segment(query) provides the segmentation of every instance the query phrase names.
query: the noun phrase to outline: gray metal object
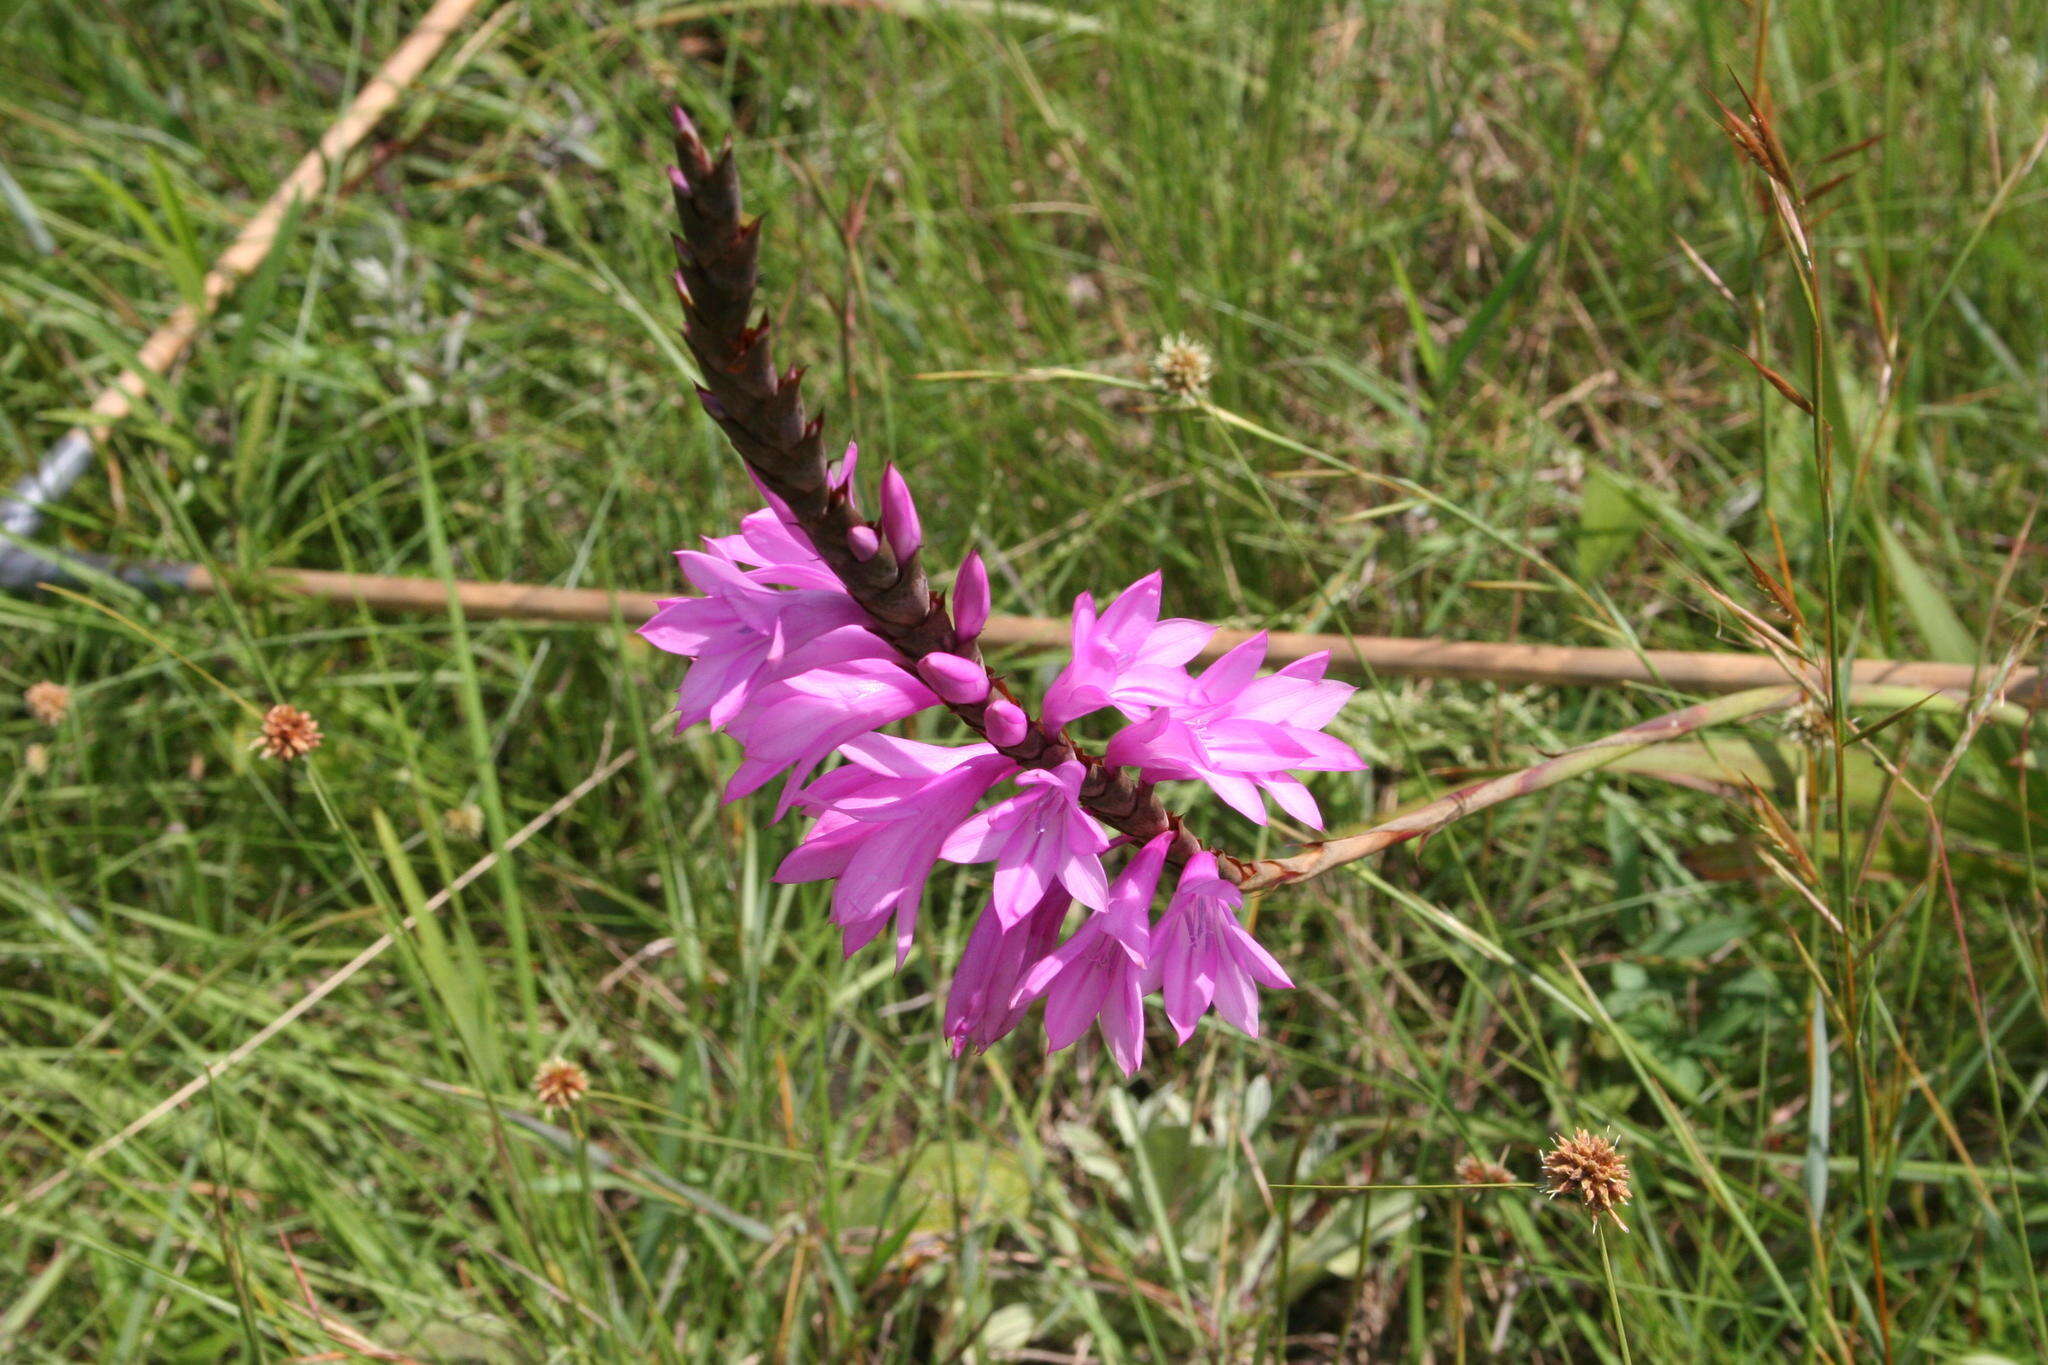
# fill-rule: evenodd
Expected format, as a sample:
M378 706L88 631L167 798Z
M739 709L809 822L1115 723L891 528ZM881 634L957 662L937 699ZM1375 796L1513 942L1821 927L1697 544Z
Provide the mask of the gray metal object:
M91 465L94 449L91 436L85 429L73 427L53 446L36 469L16 482L0 505L0 535L24 541L34 534L42 522L44 509L59 500Z
M92 464L94 444L85 428L72 428L47 453L36 469L16 482L0 505L0 594L33 595L46 586L81 587L95 579L111 577L152 595L186 586L187 566L122 564L97 555L76 554L30 541L44 520L45 510L63 497Z

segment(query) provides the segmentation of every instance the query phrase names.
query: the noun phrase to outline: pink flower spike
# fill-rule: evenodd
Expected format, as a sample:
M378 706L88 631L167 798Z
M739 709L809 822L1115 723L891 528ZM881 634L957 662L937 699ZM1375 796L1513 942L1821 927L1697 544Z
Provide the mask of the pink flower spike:
M882 514L880 520L881 529L897 559L906 562L921 547L921 529L918 513L907 483L892 463L885 468L881 486Z
M1113 1058L1125 1077L1134 1073L1143 1057L1142 993L1150 949L1149 906L1155 894L1172 833L1159 834L1137 853L1119 876L1102 911L1090 917L1069 940L1026 972L1017 993L1021 1000L1044 996L1047 1052L1059 1051L1075 1042L1092 1021L1097 1025Z
M1007 748L1020 742L1028 731L1028 719L1020 706L1006 698L998 697L988 703L983 717L984 733L991 742L998 746Z
M1219 876L1214 856L1204 850L1188 860L1165 914L1152 932L1143 990L1162 992L1168 1018L1182 1044L1192 1036L1200 1017L1213 1004L1224 1019L1252 1037L1259 1036L1259 1009L1256 984L1283 990L1294 985L1270 954L1245 929L1237 917L1244 896L1237 886Z
M965 864L995 862L993 905L1005 928L1015 926L1055 883L1061 884L1074 899L1096 910L1106 905L1107 885L1099 855L1110 845L1100 826L1080 806L1079 791L1087 772L1079 761L1070 759L1055 769L1029 769L1015 778L1018 793L965 820L947 839L940 855L947 860Z
M894 916L898 967L905 961L914 935L919 903L944 841L995 783L1016 770L1016 765L984 744L940 746L872 733L840 747L848 763L811 783L797 799L819 815L805 841L784 860L774 876L777 882L805 882L836 878L831 917L842 929L847 956L869 943Z
M978 638L987 622L991 605L990 587L986 568L978 552L970 552L962 564L955 580L953 592L953 613L957 640L964 645Z
M983 908L965 946L948 992L944 1030L955 1058L970 1046L978 1053L1013 1030L1028 1011L1030 1000L1016 998L1021 977L1051 952L1072 903L1064 889L1056 886L1021 921L1006 929L992 905Z
M863 563L873 558L879 548L880 540L878 534L872 527L865 525L856 525L847 532L848 547L856 561Z
M990 687L987 671L983 665L958 655L934 652L919 659L916 666L920 675L941 699L953 704L972 704L981 701L989 695Z

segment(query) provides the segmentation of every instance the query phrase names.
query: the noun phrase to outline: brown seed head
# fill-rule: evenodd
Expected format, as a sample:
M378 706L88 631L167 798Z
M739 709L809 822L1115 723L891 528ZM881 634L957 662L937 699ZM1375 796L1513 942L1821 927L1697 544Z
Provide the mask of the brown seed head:
M1186 334L1174 334L1163 338L1150 363L1151 380L1156 386L1174 398L1189 401L1205 396L1215 372L1214 358L1206 347Z
M589 1076L579 1064L557 1056L541 1064L535 1075L533 1086L536 1096L547 1109L567 1108L579 1102L589 1087Z
M288 704L281 703L271 707L263 718L260 737L252 744L252 748L267 757L287 762L304 757L321 744L323 737L317 721L307 713Z
M481 838L485 827L483 813L477 805L471 803L447 809L442 816L443 831L453 837L473 841Z
M55 728L65 719L70 707L71 695L68 687L54 681L44 680L30 685L24 692L24 701L29 711L39 722Z
M1561 1194L1577 1196L1595 1219L1605 1213L1623 1232L1627 1230L1616 1210L1631 1199L1629 1164L1609 1139L1579 1129L1569 1138L1557 1135L1554 1146L1543 1157L1542 1167L1548 1186L1546 1193L1553 1198Z
M1454 1174L1457 1181L1463 1185L1474 1186L1506 1185L1515 1183L1513 1174L1500 1163L1475 1155L1468 1154L1460 1158L1454 1166Z

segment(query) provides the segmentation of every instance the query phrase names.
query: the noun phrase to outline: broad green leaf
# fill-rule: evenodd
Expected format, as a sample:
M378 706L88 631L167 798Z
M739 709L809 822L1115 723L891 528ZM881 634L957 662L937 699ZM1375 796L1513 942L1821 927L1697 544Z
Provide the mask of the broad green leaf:
M1907 612L1935 660L1956 663L1972 663L1978 658L1976 643L1946 595L1918 563L1890 527L1878 525L1876 531L1890 577Z

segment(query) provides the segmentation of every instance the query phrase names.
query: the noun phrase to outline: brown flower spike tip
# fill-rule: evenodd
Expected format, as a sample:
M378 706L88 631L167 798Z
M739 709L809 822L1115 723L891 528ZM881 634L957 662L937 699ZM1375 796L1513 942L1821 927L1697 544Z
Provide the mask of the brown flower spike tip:
M1610 1140L1579 1128L1569 1139L1559 1134L1552 1149L1544 1155L1542 1166L1549 1196L1576 1195L1595 1219L1604 1214L1612 1219L1619 1230L1628 1231L1616 1210L1631 1199L1629 1164Z
M264 715L260 736L250 747L266 757L288 762L304 757L320 745L323 737L317 722L310 714L288 704L281 703L272 706Z

